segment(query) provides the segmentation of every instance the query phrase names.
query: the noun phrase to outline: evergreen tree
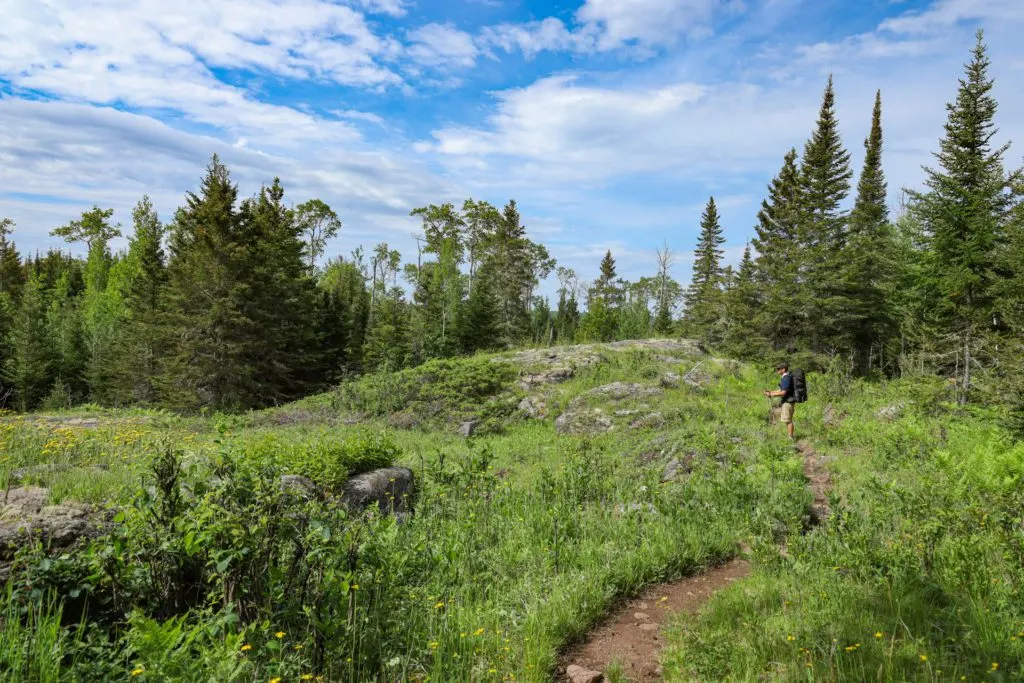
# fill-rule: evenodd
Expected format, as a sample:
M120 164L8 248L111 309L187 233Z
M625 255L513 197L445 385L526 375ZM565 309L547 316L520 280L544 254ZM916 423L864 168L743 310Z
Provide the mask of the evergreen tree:
M504 209L501 220L497 222L496 230L489 240L485 262L495 279L494 293L498 304L498 332L503 345L513 345L527 335L529 329L528 294L532 286L534 262L530 242L527 237L515 200L510 200Z
M721 247L725 241L723 235L717 208L713 196L709 201L701 219L701 230L695 253L692 282L686 297L686 323L687 333L704 341L714 344L720 341L722 267L721 260L723 253Z
M53 382L53 355L46 323L46 300L42 279L38 273L32 273L25 286L18 311L14 317L10 337L8 353L2 372L7 384L13 389L13 403L22 411L28 411L36 407L45 396Z
M323 386L322 365L314 323L317 315L315 282L307 260L302 226L295 221L295 214L284 205L284 190L276 177L270 187L263 187L257 196L243 202L239 215L237 283L232 302L247 323L236 330L239 347L244 351L246 368L251 374L251 392L245 402L257 406L278 404L299 398L315 388Z
M841 325L841 337L844 348L852 354L858 371L863 375L883 361L885 344L895 335L896 321L887 290L893 276L894 233L889 222L886 183L882 163L881 95L877 92L870 135L866 138L864 167L859 180L857 196L850 218L846 243L840 251L841 278L837 298L840 308L835 314Z
M469 353L496 348L499 339L498 328L497 303L493 290L493 279L484 268L480 271L466 301L459 307L459 315L456 326L460 349L464 353Z
M53 356L53 373L68 388L75 400L87 396L89 389L85 376L86 360L87 356L81 311L81 298L75 290L75 272L65 271L49 292L49 301L45 316L48 336Z
M225 166L214 156L202 181L199 193L187 193L185 206L179 210L170 229L167 298L166 304L169 338L175 342L163 366L158 387L164 402L180 407L195 409L205 407L228 410L249 407L259 403L255 395L256 369L249 364L252 351L245 342L254 334L255 323L237 303L252 293L243 278L247 245L240 239L240 217L236 207L238 192Z
M402 289L396 286L392 288L378 300L367 335L364 353L365 364L368 368L376 370L400 370L409 364L412 354L406 303L402 299Z
M334 382L344 374L358 372L362 367L362 357L370 311L370 294L366 286L366 279L361 251L357 251L350 262L340 258L329 262L318 283L321 294L320 308L321 322L317 325L322 335L322 344L325 351L325 374Z
M617 278L615 261L609 249L602 260L598 278L588 292L587 311L581 322L580 329L581 335L588 340L607 342L616 339L619 326L619 309L622 297Z
M756 321L757 312L761 304L756 277L756 266L751 254L750 244L746 246L738 271L731 280L730 285L724 294L725 326L723 337L723 346L733 356L746 358L755 357L766 350L759 334Z
M119 284L114 276L112 285L123 293L125 312L117 344L118 363L115 374L117 402L153 403L157 397L155 381L159 375L162 353L168 342L163 324L162 307L167 276L165 258L162 243L165 230L148 196L142 199L133 210L133 231L124 265L124 282Z
M830 75L825 91L815 131L805 146L800 169L798 252L794 254L797 270L796 298L792 303L803 323L797 330L814 351L832 351L841 330L841 322L833 314L843 306L838 293L840 286L838 278L842 250L847 238L848 215L840 206L849 193L852 174L849 152L845 150L838 128L833 83Z
M13 231L14 223L8 218L2 218L0 222L0 294L6 293L10 298L12 303L18 299L24 281L21 260L14 243L9 238Z
M956 343L948 366L958 370L958 397L961 402L967 401L972 385L972 372L983 334L1001 327L995 300L1001 277L998 260L1007 232L1018 174L1006 175L1002 159L1009 145L993 148L997 102L991 93L994 84L988 74L989 60L980 30L955 101L947 105L948 117L937 157L939 169L927 168L926 192L911 192L911 208L923 225L926 243L923 278L931 294L931 321L944 340Z

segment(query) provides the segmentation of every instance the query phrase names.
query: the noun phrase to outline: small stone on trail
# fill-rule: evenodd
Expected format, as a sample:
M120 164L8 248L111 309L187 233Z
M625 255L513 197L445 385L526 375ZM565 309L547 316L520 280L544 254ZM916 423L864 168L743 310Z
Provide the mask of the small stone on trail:
M645 624L640 624L638 628L643 631L647 631L651 632L656 631L660 628L658 624L650 623L643 623Z
M566 671L567 679L572 683L600 683L605 680L603 673L586 669L577 665L570 665Z
M632 616L638 621L650 621L650 616L645 613L641 612L637 612Z

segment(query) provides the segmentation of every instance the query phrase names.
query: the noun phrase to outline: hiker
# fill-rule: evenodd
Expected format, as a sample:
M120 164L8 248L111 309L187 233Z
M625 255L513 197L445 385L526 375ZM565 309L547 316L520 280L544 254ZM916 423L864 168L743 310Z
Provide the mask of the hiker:
M794 413L795 405L798 401L796 384L793 377L790 373L788 363L779 363L775 368L780 377L779 390L775 391L764 390L764 395L770 398L780 398L782 422L786 425L787 432L790 438L794 439Z

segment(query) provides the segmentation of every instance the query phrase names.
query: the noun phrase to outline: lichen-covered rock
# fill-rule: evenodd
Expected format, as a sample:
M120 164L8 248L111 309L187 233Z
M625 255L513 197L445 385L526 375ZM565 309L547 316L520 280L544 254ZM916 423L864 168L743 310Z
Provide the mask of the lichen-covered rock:
M529 396L522 399L518 405L518 409L528 417L532 419L544 419L548 416L548 411L546 403L538 397L534 396Z
M377 504L381 512L388 514L403 514L412 512L415 494L415 482L413 472L407 468L393 467L377 470L350 478L343 487L342 500L350 509L362 510Z
M475 435L479 426L479 422L474 420L469 420L461 423L458 429L458 434L466 439Z
M628 399L632 399L659 396L664 393L663 389L659 387L646 386L638 383L615 382L610 384L601 386L590 390L583 395L586 396L598 396L607 398L618 401Z
M597 410L569 410L558 417L555 422L555 430L561 434L593 434L611 431L614 427L613 421Z
M108 530L112 512L96 509L89 505L67 502L57 505L48 505L49 490L39 487L22 487L8 490L0 499L0 561L8 561L13 558L15 552L29 537L41 540L46 547L65 548L74 545L78 540L98 536Z
M665 421L663 414L660 412L653 412L636 419L630 425L630 429L654 429L663 425Z

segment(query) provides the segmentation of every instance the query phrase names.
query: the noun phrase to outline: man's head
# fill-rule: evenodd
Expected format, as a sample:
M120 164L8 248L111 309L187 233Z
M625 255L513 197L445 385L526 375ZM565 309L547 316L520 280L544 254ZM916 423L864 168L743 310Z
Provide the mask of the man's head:
M783 362L776 365L776 373L781 376L786 374L789 370L788 363Z

